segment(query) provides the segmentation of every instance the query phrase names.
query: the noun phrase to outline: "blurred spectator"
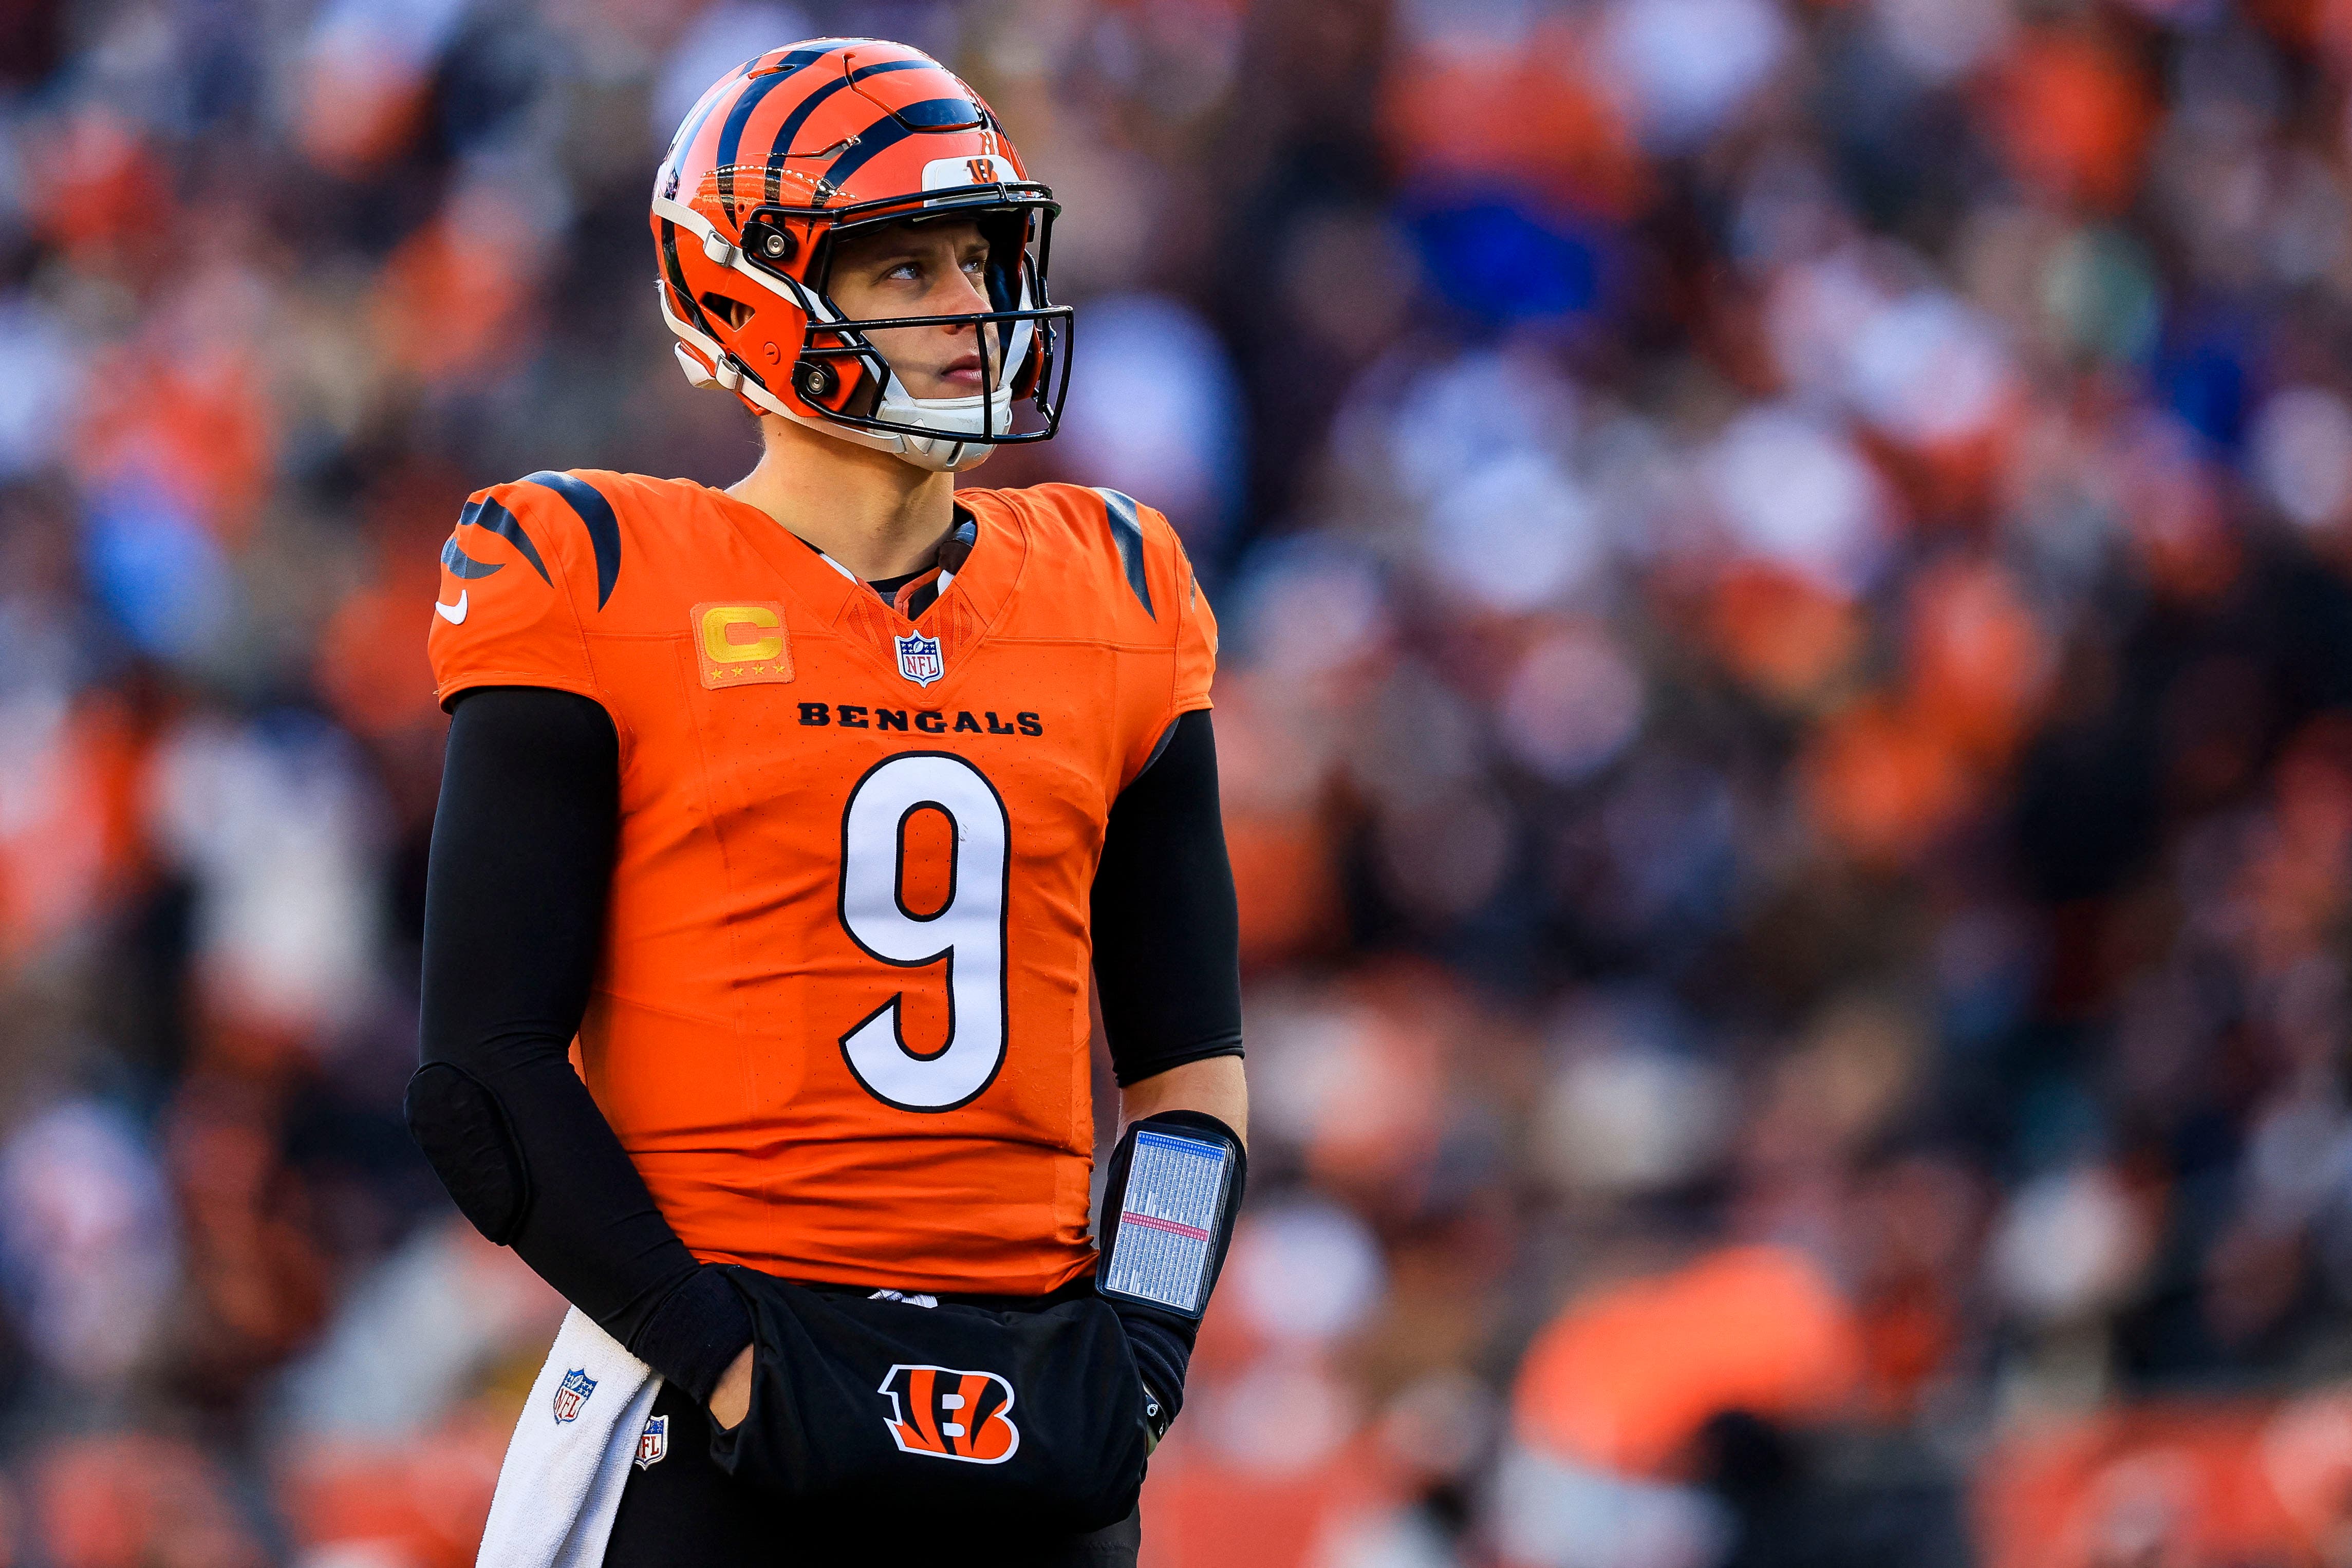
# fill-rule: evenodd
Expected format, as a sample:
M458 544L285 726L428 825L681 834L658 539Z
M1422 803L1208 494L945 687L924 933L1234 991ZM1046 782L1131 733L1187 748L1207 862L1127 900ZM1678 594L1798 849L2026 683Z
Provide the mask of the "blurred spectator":
M297 9L30 5L0 16L0 1563L462 1565L553 1300L450 1213L400 1122L440 726L420 651L435 551L467 489L536 468L606 466L730 481L753 454L740 414L682 385L646 298L646 181L671 129L721 70L803 33L891 33L942 53L992 99L1063 201L1053 284L1079 308L1074 399L1060 441L1001 456L979 480L1115 485L1172 516L1221 613L1218 737L1243 919L1257 1170L1185 1416L1153 1465L1147 1561L1165 1568L1715 1568L2352 1562L2344 1313L2352 1303L2352 33L2336 6L2165 0L978 0L965 6L338 0Z

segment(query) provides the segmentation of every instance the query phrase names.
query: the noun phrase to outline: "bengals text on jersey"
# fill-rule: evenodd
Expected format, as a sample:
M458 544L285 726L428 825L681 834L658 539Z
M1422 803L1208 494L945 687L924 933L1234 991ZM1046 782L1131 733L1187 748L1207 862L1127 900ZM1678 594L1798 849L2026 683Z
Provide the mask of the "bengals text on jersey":
M957 492L978 529L969 560L915 622L761 510L697 482L583 471L539 474L474 495L444 552L443 588L429 642L439 700L502 684L562 689L603 704L619 734L621 818L605 945L578 1044L586 1082L669 1222L697 1257L800 1279L1024 1296L1051 1290L1087 1271L1091 1144L1088 898L1111 805L1181 712L1209 706L1216 623L1166 520L1118 493L1061 485Z

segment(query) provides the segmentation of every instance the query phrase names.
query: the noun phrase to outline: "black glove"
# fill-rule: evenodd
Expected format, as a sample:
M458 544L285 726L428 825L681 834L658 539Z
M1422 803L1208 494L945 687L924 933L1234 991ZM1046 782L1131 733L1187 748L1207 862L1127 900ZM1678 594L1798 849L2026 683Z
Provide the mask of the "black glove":
M1117 1313L1146 1389L1146 1418L1155 1446L1181 1406L1183 1385L1199 1324L1224 1260L1245 1184L1246 1155L1239 1137L1220 1120L1199 1110L1169 1110L1129 1125L1108 1162L1096 1287Z
M722 1469L796 1508L827 1515L864 1507L895 1521L925 1517L1082 1533L1123 1521L1135 1508L1150 1440L1136 1361L1108 1304L1084 1295L1036 1311L999 1311L947 1302L934 1306L808 1289L747 1268L725 1269L751 1311L756 1339L750 1409L734 1429L712 1428L712 1456Z

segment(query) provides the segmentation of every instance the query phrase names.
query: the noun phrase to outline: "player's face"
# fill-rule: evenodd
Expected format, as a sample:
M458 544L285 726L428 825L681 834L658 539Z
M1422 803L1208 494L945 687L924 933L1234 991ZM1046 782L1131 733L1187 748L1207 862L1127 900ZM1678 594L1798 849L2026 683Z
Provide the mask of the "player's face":
M844 237L832 262L825 290L847 319L857 321L914 316L974 315L989 310L982 279L990 247L974 223L964 222L891 226ZM970 396L983 391L983 363L974 329L941 326L877 331L867 334L915 399Z

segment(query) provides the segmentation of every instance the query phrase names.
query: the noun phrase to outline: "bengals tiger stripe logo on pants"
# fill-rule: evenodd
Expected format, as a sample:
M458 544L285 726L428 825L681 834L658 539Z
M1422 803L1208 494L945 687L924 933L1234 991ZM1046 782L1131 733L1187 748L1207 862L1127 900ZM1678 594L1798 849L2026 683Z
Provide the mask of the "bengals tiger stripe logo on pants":
M877 1391L889 1400L890 1413L885 1423L898 1448L905 1452L982 1464L999 1464L1012 1458L1019 1445L1019 1431L1008 1415L1015 1398L1009 1382L998 1373L903 1363L893 1365Z

